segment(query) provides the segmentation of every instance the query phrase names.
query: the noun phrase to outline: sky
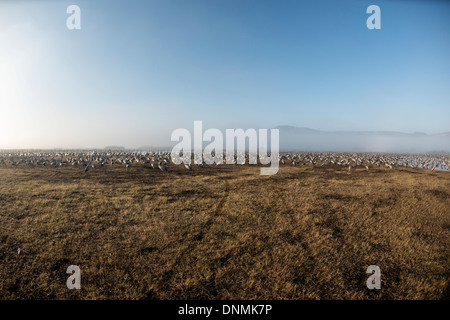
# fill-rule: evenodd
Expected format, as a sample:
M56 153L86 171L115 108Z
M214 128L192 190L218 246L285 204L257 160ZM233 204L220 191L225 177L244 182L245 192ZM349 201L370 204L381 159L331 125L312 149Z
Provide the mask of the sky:
M100 148L111 145L132 148L169 145L171 132L178 128L193 129L194 120L202 120L204 128L269 128L286 125L333 131L363 130L437 133L450 131L450 1L391 0L387 1L342 0L288 1L234 0L58 1L0 0L0 148ZM66 27L67 7L74 4L81 8L81 30L70 30ZM368 6L374 4L381 8L381 30L369 30L366 25Z

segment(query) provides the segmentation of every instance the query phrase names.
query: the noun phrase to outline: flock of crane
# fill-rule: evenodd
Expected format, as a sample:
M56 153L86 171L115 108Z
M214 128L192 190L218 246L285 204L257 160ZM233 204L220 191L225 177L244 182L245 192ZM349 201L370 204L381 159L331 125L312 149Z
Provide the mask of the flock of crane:
M39 167L56 168L64 166L83 167L85 172L93 169L104 168L110 166L115 166L127 168L139 166L166 171L174 164L171 160L171 153L166 151L154 152L132 151L134 152L80 151L17 152L0 152L0 167L22 167ZM391 169L397 167L405 167L417 169L425 169L445 171L449 171L450 154L398 154L376 153L354 153L332 152L280 152L279 157L279 165L295 165L332 166L339 166L348 168L349 173L353 168L360 168L368 170L378 167L385 167ZM210 167L204 162L196 164L193 160L191 164L181 164L188 170L192 170L193 166L201 167ZM256 156L245 153L246 164L249 158ZM235 164L238 155L235 155Z

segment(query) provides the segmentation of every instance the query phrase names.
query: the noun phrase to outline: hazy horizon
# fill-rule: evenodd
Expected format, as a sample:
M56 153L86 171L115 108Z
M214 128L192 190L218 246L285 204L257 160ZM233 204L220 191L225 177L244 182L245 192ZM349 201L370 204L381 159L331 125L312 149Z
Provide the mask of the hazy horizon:
M307 151L330 152L371 152L394 153L422 153L437 152L450 153L450 132L444 132L437 134L429 134L421 132L406 133L402 132L384 131L324 131L311 128L288 126L283 125L274 127L280 131L280 151ZM147 145L135 146L119 145L97 146L82 146L70 147L58 146L43 148L0 148L0 151L11 150L94 150L117 151L127 150L152 151L170 151L173 146L178 143L175 141L168 141L166 145ZM210 143L203 141L203 148ZM204 127L203 133L210 128ZM192 132L192 128L186 128ZM223 129L223 133L227 129Z

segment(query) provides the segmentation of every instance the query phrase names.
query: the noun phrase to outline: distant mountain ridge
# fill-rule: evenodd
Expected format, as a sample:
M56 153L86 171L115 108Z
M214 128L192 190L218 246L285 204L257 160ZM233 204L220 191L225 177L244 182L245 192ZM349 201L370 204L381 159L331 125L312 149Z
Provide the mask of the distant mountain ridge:
M395 131L328 131L313 129L305 127L300 127L285 125L281 125L274 128L287 133L306 134L365 134L369 135L373 134L388 135L411 136L450 136L450 132L446 132L434 134L429 134L421 132L407 133Z
M427 134L422 132L406 133L394 131L324 131L303 127L299 127L284 125L274 127L280 131L280 150L287 150L324 151L344 151L367 152L429 152L435 150L441 150L445 152L450 152L450 132L446 132L435 134Z

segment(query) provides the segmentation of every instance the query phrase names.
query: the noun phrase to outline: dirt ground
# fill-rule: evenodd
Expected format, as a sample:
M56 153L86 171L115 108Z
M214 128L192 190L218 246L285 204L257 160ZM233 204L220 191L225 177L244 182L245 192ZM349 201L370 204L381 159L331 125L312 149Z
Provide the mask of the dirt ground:
M168 172L136 166L127 169L119 166L89 170L86 174L82 167L34 168L25 166L0 168L0 299L440 299L449 297L450 173L419 169L393 168L357 169L349 173L346 167L314 167L310 165L282 166L278 174L271 176L260 176L258 166L220 166L187 170L182 166L171 166ZM382 283L380 290L368 290L366 268L371 265L380 266ZM81 268L81 290L69 290L66 285L67 269L72 264Z

